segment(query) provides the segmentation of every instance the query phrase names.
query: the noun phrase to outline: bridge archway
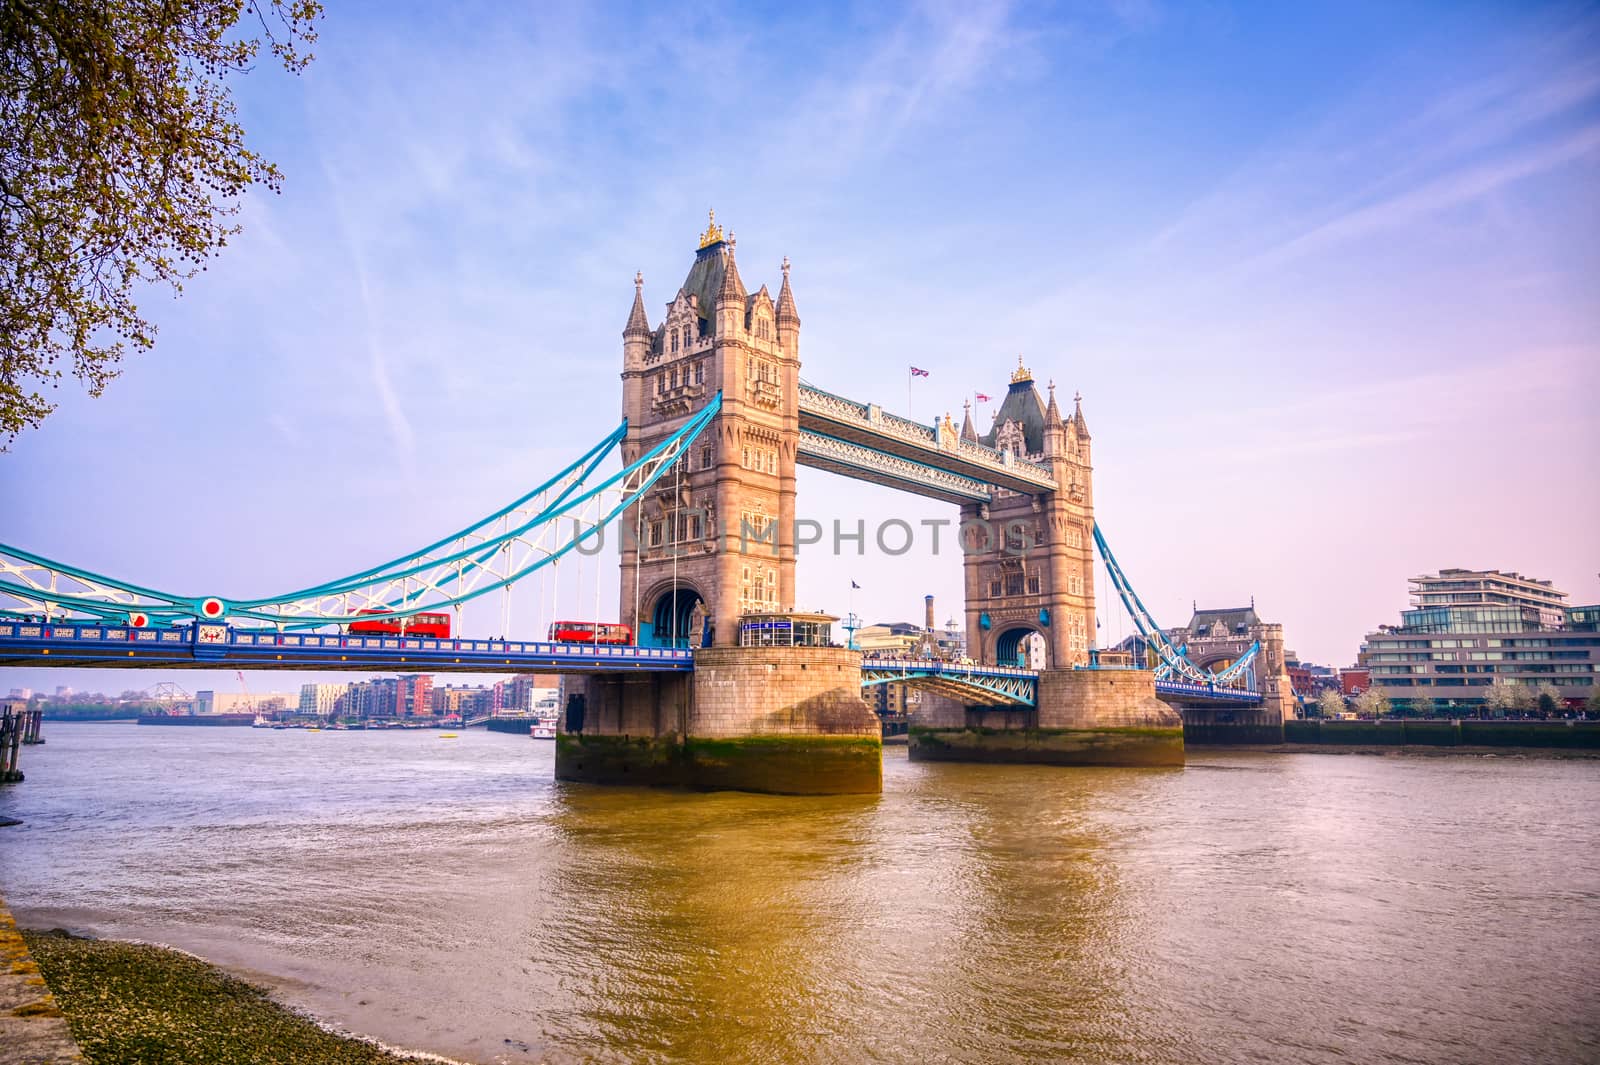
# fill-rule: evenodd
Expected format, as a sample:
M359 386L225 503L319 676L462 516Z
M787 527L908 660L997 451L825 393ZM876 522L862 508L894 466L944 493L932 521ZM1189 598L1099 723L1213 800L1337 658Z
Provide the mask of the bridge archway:
M642 624L638 638L642 645L688 647L701 645L704 625L703 620L709 613L704 596L689 582L681 581L675 586L670 583L653 591L646 602L651 604L641 616L650 620L648 632Z
M1048 642L1042 633L1030 626L1016 626L1000 631L995 640L994 649L994 659L998 665L1040 669L1048 668Z

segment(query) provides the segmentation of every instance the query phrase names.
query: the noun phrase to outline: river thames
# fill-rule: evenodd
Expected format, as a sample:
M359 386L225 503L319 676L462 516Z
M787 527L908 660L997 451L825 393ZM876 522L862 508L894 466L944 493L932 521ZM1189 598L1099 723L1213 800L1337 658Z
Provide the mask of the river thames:
M279 998L344 1029L469 1062L1516 1062L1600 1061L1600 762L1532 759L1191 753L1187 769L1135 771L909 763L902 748L887 748L882 797L799 798L598 788L553 782L553 745L495 733L269 731L47 722L47 745L25 751L26 783L0 790L0 813L26 822L0 831L0 887L22 925L178 945L272 987Z

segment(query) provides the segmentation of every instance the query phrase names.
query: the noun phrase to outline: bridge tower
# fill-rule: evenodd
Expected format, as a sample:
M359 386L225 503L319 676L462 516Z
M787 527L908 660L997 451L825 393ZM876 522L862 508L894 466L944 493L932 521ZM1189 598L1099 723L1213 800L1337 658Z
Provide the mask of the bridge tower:
M1020 361L989 434L978 437L968 415L961 434L1012 456L1050 465L1058 481L1056 490L1036 495L999 490L990 504L966 504L962 509L967 644L973 657L984 663L1060 669L1086 664L1095 628L1092 466L1089 434L1079 398L1070 417L1061 416L1052 382L1047 403L1040 397L1031 373ZM1029 648L1042 642L1044 662L1030 661Z
M795 470L799 440L799 319L786 260L776 301L764 285L751 296L740 277L733 234L725 234L712 216L684 281L653 328L646 313L641 276L623 334L623 412L629 423L621 448L628 463L658 445L721 393L721 410L693 446L622 519L620 614L642 643L693 647L694 674L622 673L564 679L565 714L557 736L556 775L561 780L823 794L878 792L882 782L880 721L861 697L861 653L817 642L740 646L741 616L793 611L795 596Z
M1090 436L1078 396L1071 417L1062 416L1051 384L1048 401L1041 400L1030 371L1019 362L989 435L978 437L968 416L961 432L968 439L999 450L1005 461L1026 460L1050 466L1056 486L1036 494L996 487L988 504L963 504L962 521L968 652L984 664L1022 666L1039 669L1035 707L1025 710L966 705L928 693L910 722L910 758L930 760L1153 766L1183 764L1183 721L1156 697L1152 671L1092 667L1090 652L1095 632L1092 460Z
M765 285L750 296L736 264L736 239L715 222L714 211L686 276L656 327L650 325L643 296L643 278L635 276L635 298L623 335L623 415L629 420L623 458L629 462L664 440L721 390L722 411L686 458L662 477L652 494L622 516L620 614L645 643L699 647L705 641L724 647L735 642L739 617L744 613L793 609L795 594L795 471L798 418L800 323L785 258L776 302Z

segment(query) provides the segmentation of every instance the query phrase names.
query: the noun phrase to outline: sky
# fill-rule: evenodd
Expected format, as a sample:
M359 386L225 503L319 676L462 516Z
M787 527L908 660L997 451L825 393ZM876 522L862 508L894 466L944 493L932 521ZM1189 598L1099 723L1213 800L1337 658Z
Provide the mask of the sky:
M234 84L249 142L285 172L282 194L251 190L238 217L245 229L182 294L143 297L160 339L96 400L64 384L57 413L0 458L0 542L172 593L256 597L351 573L442 536L505 504L583 452L620 420L621 335L639 270L653 325L687 273L709 207L736 234L744 282L777 290L783 256L791 258L806 381L930 421L979 391L999 397L1019 356L1064 399L1079 391L1094 443L1096 517L1145 603L1165 626L1183 624L1192 607L1255 605L1305 660L1349 665L1365 634L1406 608L1408 577L1450 566L1510 569L1552 580L1578 603L1600 600L1600 8L1565 3L1173 4L1158 2L703 5L329 3L313 65L297 79L265 64ZM959 615L960 557L922 543L906 555L801 552L798 606L916 621L929 593L941 618ZM802 469L799 512L822 523L953 517L948 506ZM163 680L231 690L232 675L3 670L0 687L135 689ZM561 616L590 616L595 585L616 604L615 562L565 568L553 601ZM535 637L549 620L552 589L531 587L513 597L511 632ZM1100 581L1103 641L1132 632ZM298 673L252 680L252 688L286 687L314 677ZM498 606L466 627L499 634ZM907 366L929 369L908 398Z

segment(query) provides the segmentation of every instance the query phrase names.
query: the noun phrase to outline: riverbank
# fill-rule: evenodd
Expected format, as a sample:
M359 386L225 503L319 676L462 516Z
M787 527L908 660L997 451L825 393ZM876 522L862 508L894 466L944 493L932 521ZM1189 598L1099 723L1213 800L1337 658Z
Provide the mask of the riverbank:
M195 1065L246 1061L263 1065L414 1065L418 1061L444 1062L439 1056L397 1052L366 1040L326 1030L311 1019L273 1001L263 989L232 976L192 955L156 946L78 937L59 931L21 933L88 1063Z
M0 1065L66 1065L82 1061L63 1014L34 961L4 901L0 898Z
M1282 744L1220 744L1190 745L1185 749L1190 758L1218 754L1237 755L1241 754L1354 755L1432 758L1469 756L1532 760L1600 760L1600 750L1585 748L1456 746L1314 743L1286 743Z

